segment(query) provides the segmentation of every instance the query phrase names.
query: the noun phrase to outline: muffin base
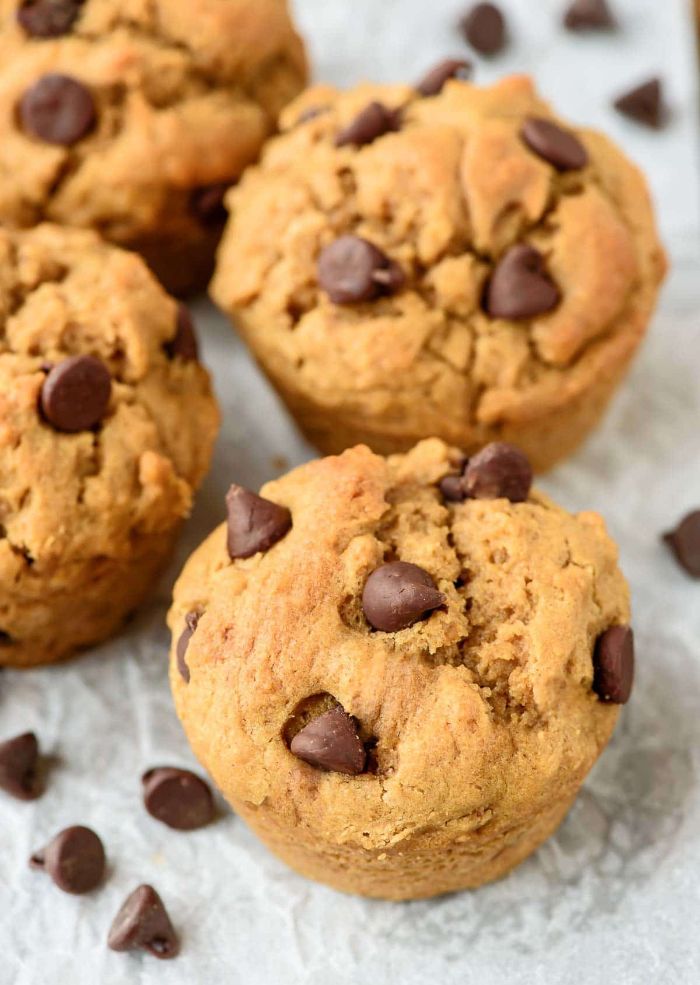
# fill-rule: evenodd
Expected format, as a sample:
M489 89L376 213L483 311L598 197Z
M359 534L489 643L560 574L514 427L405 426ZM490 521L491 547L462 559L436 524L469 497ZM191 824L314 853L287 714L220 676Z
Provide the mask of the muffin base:
M479 831L461 835L437 831L420 835L383 851L368 851L360 847L325 844L311 833L281 828L263 807L255 811L250 805L236 804L235 809L270 850L297 873L341 892L373 898L395 901L429 898L480 886L502 878L534 852L554 833L566 816L576 797L577 790L562 798L538 816L517 825L490 833L487 826Z
M408 432L398 423L394 432L372 426L372 422L357 415L341 414L315 403L305 394L288 386L285 378L274 375L269 366L260 363L307 440L325 455L334 455L359 444L366 444L376 453L384 455L407 452L417 443L427 437L439 437L470 455L492 441L506 441L522 449L537 472L544 473L571 455L599 425L619 385L628 372L635 351L630 352L627 359L612 366L588 387L555 408L545 407L541 416L494 425L476 424L467 428L446 419L444 430L434 435Z
M180 528L174 532L150 537L143 542L138 555L127 558L96 558L69 573L56 572L53 579L28 575L12 593L0 592L0 627L11 640L0 646L0 666L23 670L67 660L78 651L97 644L115 634L151 593L169 560Z

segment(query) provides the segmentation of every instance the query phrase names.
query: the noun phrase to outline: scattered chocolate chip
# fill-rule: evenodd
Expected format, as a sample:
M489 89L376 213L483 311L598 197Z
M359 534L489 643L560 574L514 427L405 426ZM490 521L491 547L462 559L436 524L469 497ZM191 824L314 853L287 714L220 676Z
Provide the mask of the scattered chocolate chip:
M167 767L150 769L142 777L144 805L151 816L171 828L182 831L190 831L206 826L214 819L214 803L210 788L202 779L190 771Z
M586 149L574 134L558 126L548 119L530 117L525 122L521 130L521 137L528 147L536 154L562 172L583 169L588 164L588 155Z
M196 630L201 617L201 613L197 611L190 611L185 618L185 627L177 642L176 651L177 666L180 674L186 683L190 683L190 671L186 659L187 652L190 641Z
M659 129L664 125L666 115L663 98L662 83L659 78L654 78L624 94L615 100L614 106L620 113L635 121L652 128Z
M383 294L391 294L399 291L405 282L405 277L400 267L373 244L358 236L344 235L322 250L318 260L318 278L320 286L329 296L333 303L343 305L373 300Z
M424 97L429 97L437 95L441 92L447 82L453 79L467 80L471 78L473 66L469 61L462 59L446 59L432 68L416 86L417 91Z
M400 110L391 110L379 102L374 101L364 108L351 123L337 134L335 141L336 146L340 147L348 145L363 146L371 143L380 137L390 132L397 131L400 127Z
M686 572L695 578L700 578L700 511L694 511L684 518L677 528L664 535L664 539L675 555L679 563Z
M46 74L22 95L19 106L20 119L24 130L31 135L47 143L65 146L73 145L84 137L93 129L96 119L96 109L92 94L82 83L72 77L60 74Z
M231 182L219 182L196 189L191 193L190 202L190 207L193 214L206 226L217 226L226 222L228 214L225 204L225 196L231 186Z
M173 339L165 345L166 352L170 358L178 357L186 361L196 361L198 357L198 346L193 319L188 307L181 302L178 306L176 321L176 330Z
M39 749L37 737L34 733L28 732L0 743L0 789L18 799L27 801L36 799L40 794L37 783L37 771L39 759Z
M352 775L358 775L364 771L366 762L366 750L359 736L355 721L338 705L311 721L295 735L290 744L290 749L293 755L307 763L320 769Z
M515 503L525 502L528 498L533 479L532 468L527 458L517 447L504 443L491 443L471 458L466 468L463 480L463 486L468 497L475 499L489 499L506 498Z
M601 30L616 28L616 22L606 0L575 0L564 15L564 24L567 29L574 31Z
M597 695L605 702L624 705L629 699L632 689L634 674L634 638L632 629L627 626L614 626L602 634L596 642L594 657L594 679L593 688Z
M141 885L129 896L118 913L109 931L108 944L110 949L120 952L142 949L160 959L168 959L176 957L180 948L179 941L161 898L154 888L148 885Z
M506 25L504 16L498 7L490 3L478 3L465 15L460 24L463 35L470 45L481 54L490 56L498 53L504 48L506 41Z
M17 13L17 20L29 36L40 38L55 38L69 33L78 16L83 0L24 0Z
M486 290L485 304L487 312L492 317L512 320L527 319L554 310L561 298L560 290L547 273L543 256L531 245L519 244L510 248L496 265Z
M437 588L429 573L415 564L399 561L382 565L370 575L365 584L362 600L364 614L371 626L375 629L386 632L397 632L413 625L424 616L445 604L446 598Z
M45 870L60 889L67 893L78 895L92 891L102 882L105 873L106 861L103 845L99 837L89 828L82 826L73 826L61 832L42 850L31 856L30 865L34 868Z
M463 476L459 474L450 474L441 479L439 485L439 489L444 499L449 502L462 502L466 497L466 493L463 483Z
M56 365L47 375L41 390L40 403L45 419L58 430L71 433L90 429L101 421L109 405L112 384L109 372L104 364L97 358L83 355L68 358Z
M250 557L257 553L266 551L285 536L292 527L292 517L288 509L259 496L243 487L233 484L226 497L228 516L228 527L227 546L231 559Z

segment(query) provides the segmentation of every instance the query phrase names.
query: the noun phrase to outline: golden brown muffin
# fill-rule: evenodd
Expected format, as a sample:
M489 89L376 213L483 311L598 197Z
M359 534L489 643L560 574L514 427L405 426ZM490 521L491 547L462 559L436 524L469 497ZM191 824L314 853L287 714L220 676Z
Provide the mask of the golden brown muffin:
M181 293L204 287L212 271L214 250L224 224L223 192L257 156L282 107L300 91L307 77L303 46L292 25L285 0L0 0L0 52L3 68L0 84L0 223L26 228L45 219L65 225L92 227L117 244L140 251L170 291Z
M540 493L530 491L531 471L521 454L499 444L474 457L460 480L461 457L437 439L423 442L406 455L383 459L362 446L303 466L265 487L260 497L234 486L228 498L229 519L194 552L176 586L169 622L173 636L171 683L178 712L196 754L234 808L271 849L300 873L344 891L392 899L425 897L482 884L508 872L556 829L614 728L620 703L630 696L633 659L627 584L617 565L617 552L598 514L569 515Z
M598 422L644 336L665 268L645 182L638 170L601 134L560 124L526 78L516 76L487 89L450 79L436 96L403 86L364 85L344 94L325 86L311 89L283 113L284 134L270 143L261 161L228 196L231 218L220 249L212 294L230 316L309 439L326 453L363 441L382 454L407 450L419 439L437 435L469 452L495 439L521 446L541 471L572 452Z
M195 341L188 312L167 295L139 257L102 243L94 233L43 225L31 231L0 233L0 666L24 667L56 661L113 633L148 593L170 553L182 521L189 513L194 491L207 471L219 416L206 371L197 361Z

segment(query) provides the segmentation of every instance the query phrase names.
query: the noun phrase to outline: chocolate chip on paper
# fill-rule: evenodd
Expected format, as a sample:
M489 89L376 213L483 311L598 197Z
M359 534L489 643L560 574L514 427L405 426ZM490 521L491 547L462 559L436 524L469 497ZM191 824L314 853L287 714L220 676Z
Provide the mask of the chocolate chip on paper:
M474 49L481 54L489 56L497 54L506 46L506 22L503 14L499 7L491 3L478 3L463 17L460 23L461 30L465 38Z
M147 771L142 778L144 806L150 815L169 827L181 831L192 831L208 825L213 819L215 815L213 796L208 784L195 774L187 770L168 767L158 767Z
M162 960L175 958L180 950L179 940L162 900L156 890L151 885L140 885L125 901L114 920L108 934L108 945L110 949L120 952L143 950Z
M104 880L106 861L104 847L97 833L84 826L72 826L62 831L43 849L33 854L30 860L31 868L45 870L59 888L69 894L79 895L92 891Z
M681 567L690 575L695 578L700 578L700 511L693 511L685 517L675 529L665 534L663 539L672 551Z
M39 761L39 745L36 735L32 732L27 732L0 743L0 790L18 799L28 801L38 798L41 792L37 780L37 773Z

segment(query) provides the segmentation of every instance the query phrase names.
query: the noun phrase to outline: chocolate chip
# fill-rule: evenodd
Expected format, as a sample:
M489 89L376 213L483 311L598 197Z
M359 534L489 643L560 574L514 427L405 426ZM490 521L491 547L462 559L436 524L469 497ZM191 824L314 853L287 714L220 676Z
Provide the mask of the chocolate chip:
M634 638L632 629L627 626L614 626L602 634L596 642L594 657L594 678L593 689L604 702L624 705L629 699L632 689L634 674Z
M47 143L65 146L73 145L84 137L93 129L96 119L95 105L91 92L80 82L69 76L58 74L46 74L24 93L19 103L19 115L24 130L31 135Z
M83 355L68 358L56 365L47 375L41 390L40 403L45 419L58 430L71 433L90 429L101 421L109 405L112 384L110 375L105 365L98 358Z
M564 15L564 24L567 29L574 31L579 31L607 29L616 28L616 23L606 0L575 0Z
M29 36L40 38L55 38L69 33L78 16L83 0L24 0L17 13L17 20Z
M583 169L588 164L588 155L586 149L574 134L561 128L548 119L530 117L525 122L521 130L521 137L528 147L536 154L562 172Z
M28 732L0 743L0 789L18 799L27 801L36 799L40 794L37 783L37 770L39 758L39 749L37 737L34 733Z
M614 106L622 114L635 121L652 128L659 129L664 125L666 115L663 98L662 83L659 78L654 78L624 94L615 100Z
M533 479L532 468L527 458L517 447L504 443L491 443L471 458L466 468L463 483L467 496L474 499L489 499L506 498L515 503L525 502L528 498Z
M318 278L321 288L326 291L333 303L342 305L374 300L382 294L391 294L399 291L405 282L405 277L400 267L373 244L358 236L347 235L341 237L322 250L318 260Z
M477 3L461 21L461 30L469 44L477 51L484 55L493 55L499 52L504 48L506 39L506 29L505 18L498 7L490 3Z
M685 517L676 529L664 535L664 539L674 553L679 563L688 574L695 578L700 578L700 511L694 511Z
M233 484L227 495L228 525L227 546L231 559L251 557L257 553L266 551L285 536L292 526L292 517L288 509L259 496L243 487Z
M182 831L191 831L205 826L211 822L214 816L214 803L210 788L202 779L190 771L167 767L150 769L142 777L144 805L151 816L171 828Z
M379 102L374 101L364 108L351 123L337 134L335 141L336 146L340 147L348 145L363 146L371 143L380 137L390 132L397 131L400 127L400 112L396 110L391 110Z
M463 483L463 476L459 474L450 474L441 479L439 485L439 489L444 499L449 502L462 502L466 497L466 493Z
M42 850L31 857L30 864L33 868L45 870L60 889L67 893L78 895L92 891L101 883L104 877L106 864L104 848L100 839L91 829L83 826L73 826L61 832Z
M186 656L190 641L196 630L201 617L201 613L197 611L190 611L185 618L185 627L177 642L176 651L177 666L181 676L187 684L190 682L190 671L186 661Z
M186 361L196 361L198 357L198 346L193 319L188 307L184 304L180 303L178 307L176 321L176 330L173 339L165 345L166 352L170 358L180 358Z
M561 298L560 291L547 273L543 256L532 246L525 244L519 244L510 248L496 265L487 288L485 301L487 313L493 317L512 320L527 319L553 310L558 304Z
M190 209L204 226L218 226L226 222L228 214L225 204L225 196L231 186L231 182L219 182L193 190L190 199Z
M120 952L142 949L160 959L168 959L176 957L180 948L179 941L161 898L154 888L148 885L141 885L129 896L118 913L109 931L108 944L110 949Z
M351 775L361 774L365 768L366 760L366 752L355 723L342 707L336 706L310 722L291 740L290 749L294 756L315 767L326 770Z
M364 614L372 627L383 632L397 632L411 626L427 614L445 604L447 598L438 591L430 574L415 564L399 561L385 564L378 568L370 575L365 584L362 600Z
M469 61L461 59L446 59L432 68L416 86L417 91L424 97L431 97L439 94L449 80L455 79L466 80L470 79L472 74L472 65Z

